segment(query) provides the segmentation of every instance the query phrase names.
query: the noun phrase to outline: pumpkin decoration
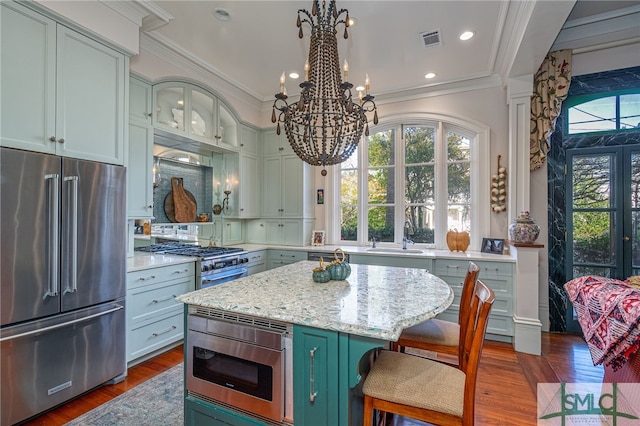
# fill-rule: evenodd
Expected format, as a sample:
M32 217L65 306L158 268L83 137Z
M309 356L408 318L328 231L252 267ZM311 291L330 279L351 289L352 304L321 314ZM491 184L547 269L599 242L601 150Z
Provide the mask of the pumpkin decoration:
M320 259L320 266L316 268L313 269L313 272L312 277L314 282L323 283L330 281L331 277L330 271L328 271L325 267L324 261L322 257Z
M470 241L469 233L465 231L459 232L455 229L447 232L446 239L450 251L460 251L465 252L469 245Z
M332 280L344 280L349 277L351 272L351 268L349 264L345 260L346 256L343 250L338 248L334 252L334 260L332 261L327 269L330 273ZM338 259L338 253L342 253L342 259Z
M351 268L348 262L345 261L346 255L342 249L336 249L334 252L334 260L327 265L324 262L323 258L320 259L320 266L313 269L312 277L314 282L325 283L331 280L343 281L351 275ZM342 252L342 258L340 259L337 255Z
M492 176L491 189L491 208L493 212L499 213L506 210L506 181L507 175L506 168L500 165L501 157L502 156L498 155L498 165L497 174Z

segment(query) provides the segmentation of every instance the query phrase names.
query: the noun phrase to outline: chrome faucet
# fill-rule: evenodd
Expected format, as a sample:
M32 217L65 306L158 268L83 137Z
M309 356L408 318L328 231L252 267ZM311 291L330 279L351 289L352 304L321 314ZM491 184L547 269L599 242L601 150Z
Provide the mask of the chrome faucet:
M408 220L406 220L404 226L404 234L402 242L402 249L405 250L407 249L407 243L409 243L413 244L414 242L408 238L410 231L412 228L412 223Z
M371 239L372 244L372 248L376 248L376 242L377 242L375 237L372 237L372 241Z

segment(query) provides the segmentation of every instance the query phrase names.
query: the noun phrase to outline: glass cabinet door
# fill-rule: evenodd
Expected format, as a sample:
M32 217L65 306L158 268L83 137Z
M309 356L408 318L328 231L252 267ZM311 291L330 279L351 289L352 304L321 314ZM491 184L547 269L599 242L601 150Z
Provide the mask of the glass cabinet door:
M216 136L215 127L215 118L214 114L215 108L215 99L210 95L195 89L192 89L191 96L191 118L189 126L189 134L208 139L212 139Z
M167 87L159 86L156 91L156 123L162 127L167 127L178 130L185 131L184 111L185 105L185 88L177 86Z
M218 131L219 141L228 145L236 147L238 146L238 126L237 122L233 116L225 106L220 103L219 106L219 126Z

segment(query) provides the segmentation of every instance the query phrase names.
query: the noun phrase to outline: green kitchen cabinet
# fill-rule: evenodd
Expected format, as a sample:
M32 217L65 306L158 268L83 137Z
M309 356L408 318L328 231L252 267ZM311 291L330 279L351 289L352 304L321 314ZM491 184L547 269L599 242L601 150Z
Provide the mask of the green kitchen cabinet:
M172 140L171 134L195 140L228 152L239 152L239 123L228 107L220 100L207 90L190 83L180 82L163 82L153 85L153 96L156 110L156 114L153 118L154 127L165 132L161 136Z
M367 354L384 346L387 342L372 338L364 337L352 334L297 325L293 326L293 334L294 424L307 425L348 426L362 423L362 414L363 400L361 390L364 375L369 371L371 357Z
M514 335L514 325L513 321L514 307L514 263L510 262L490 261L474 261L480 269L478 278L491 287L495 293L495 300L489 316L487 328L487 339L511 342ZM454 292L454 300L451 306L444 312L438 315L438 318L454 322L458 322L459 304L463 282L468 268L469 260L437 258L435 262L434 274L449 284Z
M293 348L294 406L294 419L296 424L305 425L339 425L339 370L338 333L330 331L311 328L294 326Z
M231 425L238 426L266 426L268 424L257 419L244 416L241 413L229 410L221 406L214 405L190 396L186 396L184 403L184 424L190 426L227 426Z
M0 145L10 147L70 157L121 165L125 164L125 92L129 61L125 55L103 44L58 23L54 20L20 4L2 1L0 17L1 110L0 125Z

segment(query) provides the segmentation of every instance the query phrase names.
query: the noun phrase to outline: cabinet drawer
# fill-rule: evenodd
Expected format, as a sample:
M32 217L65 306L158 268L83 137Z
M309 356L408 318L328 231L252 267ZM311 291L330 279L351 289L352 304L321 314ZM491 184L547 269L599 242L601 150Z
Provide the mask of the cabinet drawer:
M303 251L283 250L270 250L268 256L270 261L282 261L290 263L308 259L307 258L307 252Z
M507 277L511 278L513 275L513 270L514 264L506 262L489 262L483 261L481 262L475 262L480 269L478 276L486 279L500 277Z
M184 323L183 312L183 307L175 307L175 313L153 322L138 327L134 327L130 330L128 344L129 352L128 361L135 359L168 345L183 338Z
M449 259L436 259L435 264L435 275L440 276L447 276L464 277L467 272L469 264L469 260ZM479 279L494 277L513 277L513 264L508 262L498 262L476 261L471 260L480 268L479 275Z
M248 255L249 262L246 265L250 267L256 265L263 264L265 263L267 259L266 252L265 250L261 250L259 251L249 252Z
M514 334L513 317L509 315L504 315L494 312L492 307L492 312L490 313L487 328L487 334L495 334L509 336L513 336ZM457 308L450 308L443 312L437 315L438 319L457 323L458 319L459 313ZM497 299L493 306L495 307L498 302ZM486 339L490 339L489 335Z
M485 283L494 290L495 296L495 301L490 314L513 315L513 299L512 292L509 290L510 286L495 286L496 281L492 280L485 281ZM450 285L454 293L454 299L448 310L453 309L458 310L460 302L462 290L462 285ZM507 282L503 280L499 283L504 285Z
M128 289L140 286L144 286L174 279L186 277L195 279L195 266L193 262L185 263L155 268L146 269L127 273L127 287Z
M178 306L182 306L184 304L175 300L177 296L193 290L193 279L178 279L157 284L138 287L127 292L127 299L130 324L134 324L152 317L162 315Z

